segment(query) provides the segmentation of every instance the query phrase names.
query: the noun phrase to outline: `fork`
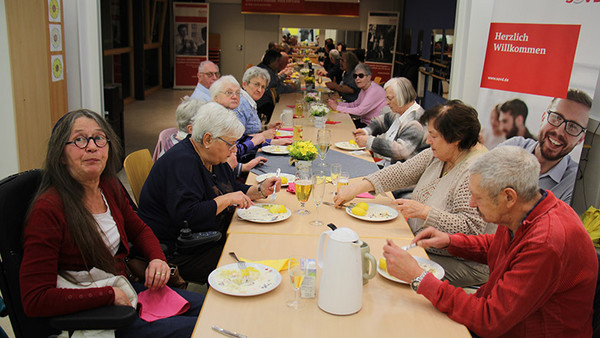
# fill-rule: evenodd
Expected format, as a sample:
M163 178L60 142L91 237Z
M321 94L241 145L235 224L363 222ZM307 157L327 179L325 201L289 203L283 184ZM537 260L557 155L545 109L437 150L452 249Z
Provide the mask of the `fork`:
M233 257L237 263L239 269L242 270L246 268L246 266L245 262L240 260L235 253L236 252L229 252L229 255Z
M273 189L273 192L271 196L270 197L270 201L275 201L277 196L276 197L275 186ZM276 172L275 178L276 177L277 179L280 175L280 173L281 171L279 167Z

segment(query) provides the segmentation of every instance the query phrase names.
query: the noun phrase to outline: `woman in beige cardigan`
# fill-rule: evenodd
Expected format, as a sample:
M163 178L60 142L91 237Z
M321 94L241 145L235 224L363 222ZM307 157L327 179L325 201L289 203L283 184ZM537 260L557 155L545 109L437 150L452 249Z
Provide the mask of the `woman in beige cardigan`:
M476 110L457 100L453 100L427 110L420 119L423 124L428 123L427 143L432 146L404 162L399 162L369 176L361 181L343 188L334 199L336 206L351 200L358 194L373 190L378 193L395 190L417 184L410 199L397 199L392 203L407 218L412 231L416 234L426 227L432 226L446 233L460 233L475 235L484 233L487 224L479 215L476 209L469 206L471 194L468 188L469 177L468 168L472 161L487 150L478 141L480 126ZM485 265L453 257L444 250L428 249L429 258L443 266L446 271L446 279L455 286L481 285L487 281L488 267Z

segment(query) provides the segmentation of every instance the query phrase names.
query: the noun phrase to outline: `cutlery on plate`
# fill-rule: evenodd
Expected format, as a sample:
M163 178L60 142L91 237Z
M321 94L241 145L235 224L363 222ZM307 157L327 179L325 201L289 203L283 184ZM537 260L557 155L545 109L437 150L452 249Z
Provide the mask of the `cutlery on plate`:
M235 253L236 252L229 252L229 255L234 258L237 263L239 269L242 270L246 268L246 266L245 262L240 260Z
M241 338L247 338L247 336L239 333L221 328L213 325L212 328L214 330L222 334L230 337Z
M412 243L412 244L405 246L401 246L400 248L406 251L413 248L417 246L417 244L416 243Z
M338 206L344 208L349 207L351 208L357 205L354 203L353 203L346 204L342 204ZM325 201L321 203L331 206L335 206L335 203L330 202L326 201Z
M276 197L275 187L273 187L273 192L271 196L270 197L270 201L275 201L275 200L277 196ZM280 176L281 170L279 167L276 172L276 173L275 177L278 178Z

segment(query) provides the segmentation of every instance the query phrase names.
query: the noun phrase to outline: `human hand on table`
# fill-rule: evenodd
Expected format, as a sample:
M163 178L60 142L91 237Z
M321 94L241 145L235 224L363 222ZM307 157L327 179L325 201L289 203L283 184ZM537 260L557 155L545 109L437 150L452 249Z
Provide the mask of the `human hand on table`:
M335 82L331 81L330 82L326 82L325 85L326 85L328 89L335 90L336 90L336 88L337 84Z
M329 99L327 103L329 107L333 110L337 110L338 105L337 101L333 99Z
M251 141L255 146L260 144L264 143L266 138L264 134L262 134L266 132L261 132L263 133L254 134L251 140Z
M261 183L260 182L261 190L267 197L275 192L279 192L281 188L281 178L279 177L270 177L266 179Z
M222 195L215 198L215 202L216 200L218 205L221 200L225 200L225 206L236 206L242 209L246 209L254 204L251 199L247 195L240 191L236 191Z
M267 158L260 156L255 157L255 158L248 162L243 164L242 167L242 172L249 172L250 170L258 165L261 165L267 162L268 160Z
M367 135L366 131L364 129L360 128L361 129L357 129L353 131L353 135L356 137L357 136L363 135Z
M407 218L417 218L425 220L426 219L431 208L419 202L413 200L407 199L397 199L391 202L395 204L397 209Z
M360 147L366 147L367 142L369 138L369 136L365 134L366 135L356 135L355 133L355 140L356 144Z
M283 126L283 122L281 121L276 121L268 124L267 129L278 129L282 127Z
M166 262L162 260L158 259L154 259L150 261L145 271L145 286L152 290L156 290L161 288L166 285L166 284L170 278L170 268Z
M279 139L272 139L271 142L272 145L289 145L293 143L293 139L291 138L283 138Z
M387 244L383 248L383 256L385 257L387 266L387 272L391 275L402 280L410 282L421 274L423 270L418 264L416 260L406 251L397 246L391 239L387 239Z
M448 234L441 231L432 227L427 227L416 235L412 242L415 243L424 248L434 248L443 249L447 248L450 244L450 238Z

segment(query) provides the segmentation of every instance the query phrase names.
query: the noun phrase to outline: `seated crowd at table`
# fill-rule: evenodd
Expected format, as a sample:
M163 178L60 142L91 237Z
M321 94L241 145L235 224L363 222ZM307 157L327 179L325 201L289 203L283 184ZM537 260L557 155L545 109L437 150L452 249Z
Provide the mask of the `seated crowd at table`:
M573 88L566 97L553 100L537 139L511 138L490 151L479 142L481 127L476 109L456 99L424 110L417 102L415 89L407 78L391 78L382 86L373 81L371 68L342 45L326 41L322 75L331 78L323 85L335 95L325 102L332 110L352 116L356 129L347 136L378 158L381 169L340 189L332 200L338 207L364 192L389 193L411 189L411 198L396 198L391 203L407 220L416 243L446 271L441 281L420 267L411 255L389 240L383 250L390 275L410 282L413 289L427 298L438 309L480 336L591 336L594 292L599 264L591 240L569 202L577 168L567 154L584 139L592 98ZM124 275L124 259L130 252L130 244L149 261L144 284L133 284L130 294L164 288L171 272L167 262L177 265L184 280L204 284L219 262L236 208L246 208L280 190L281 178L270 177L254 185L241 183L245 173L268 160L260 152L261 146L292 144L290 138L275 138L282 124L274 113L278 97L301 89L285 79L291 74L287 53L274 45L265 52L259 65L247 68L240 82L232 75L221 76L218 65L206 60L198 66L198 83L190 97L184 97L175 112L177 133L162 147L142 189L136 214L116 176L122 150L113 129L95 113L83 109L66 114L56 125L49 142L42 185L29 214L25 230L21 285L24 310L28 316L53 316L111 304L134 305L126 290L109 286L80 289L57 285L57 277L95 268L117 275ZM204 299L202 295L184 290L175 290L192 305L185 313L149 324L138 317L133 325L115 332L119 336L149 333L160 336L169 330L183 336L190 336ZM191 253L164 256L160 243L173 248L182 227L189 227L193 232L216 231L223 236ZM477 287L475 294L466 294L464 287Z

